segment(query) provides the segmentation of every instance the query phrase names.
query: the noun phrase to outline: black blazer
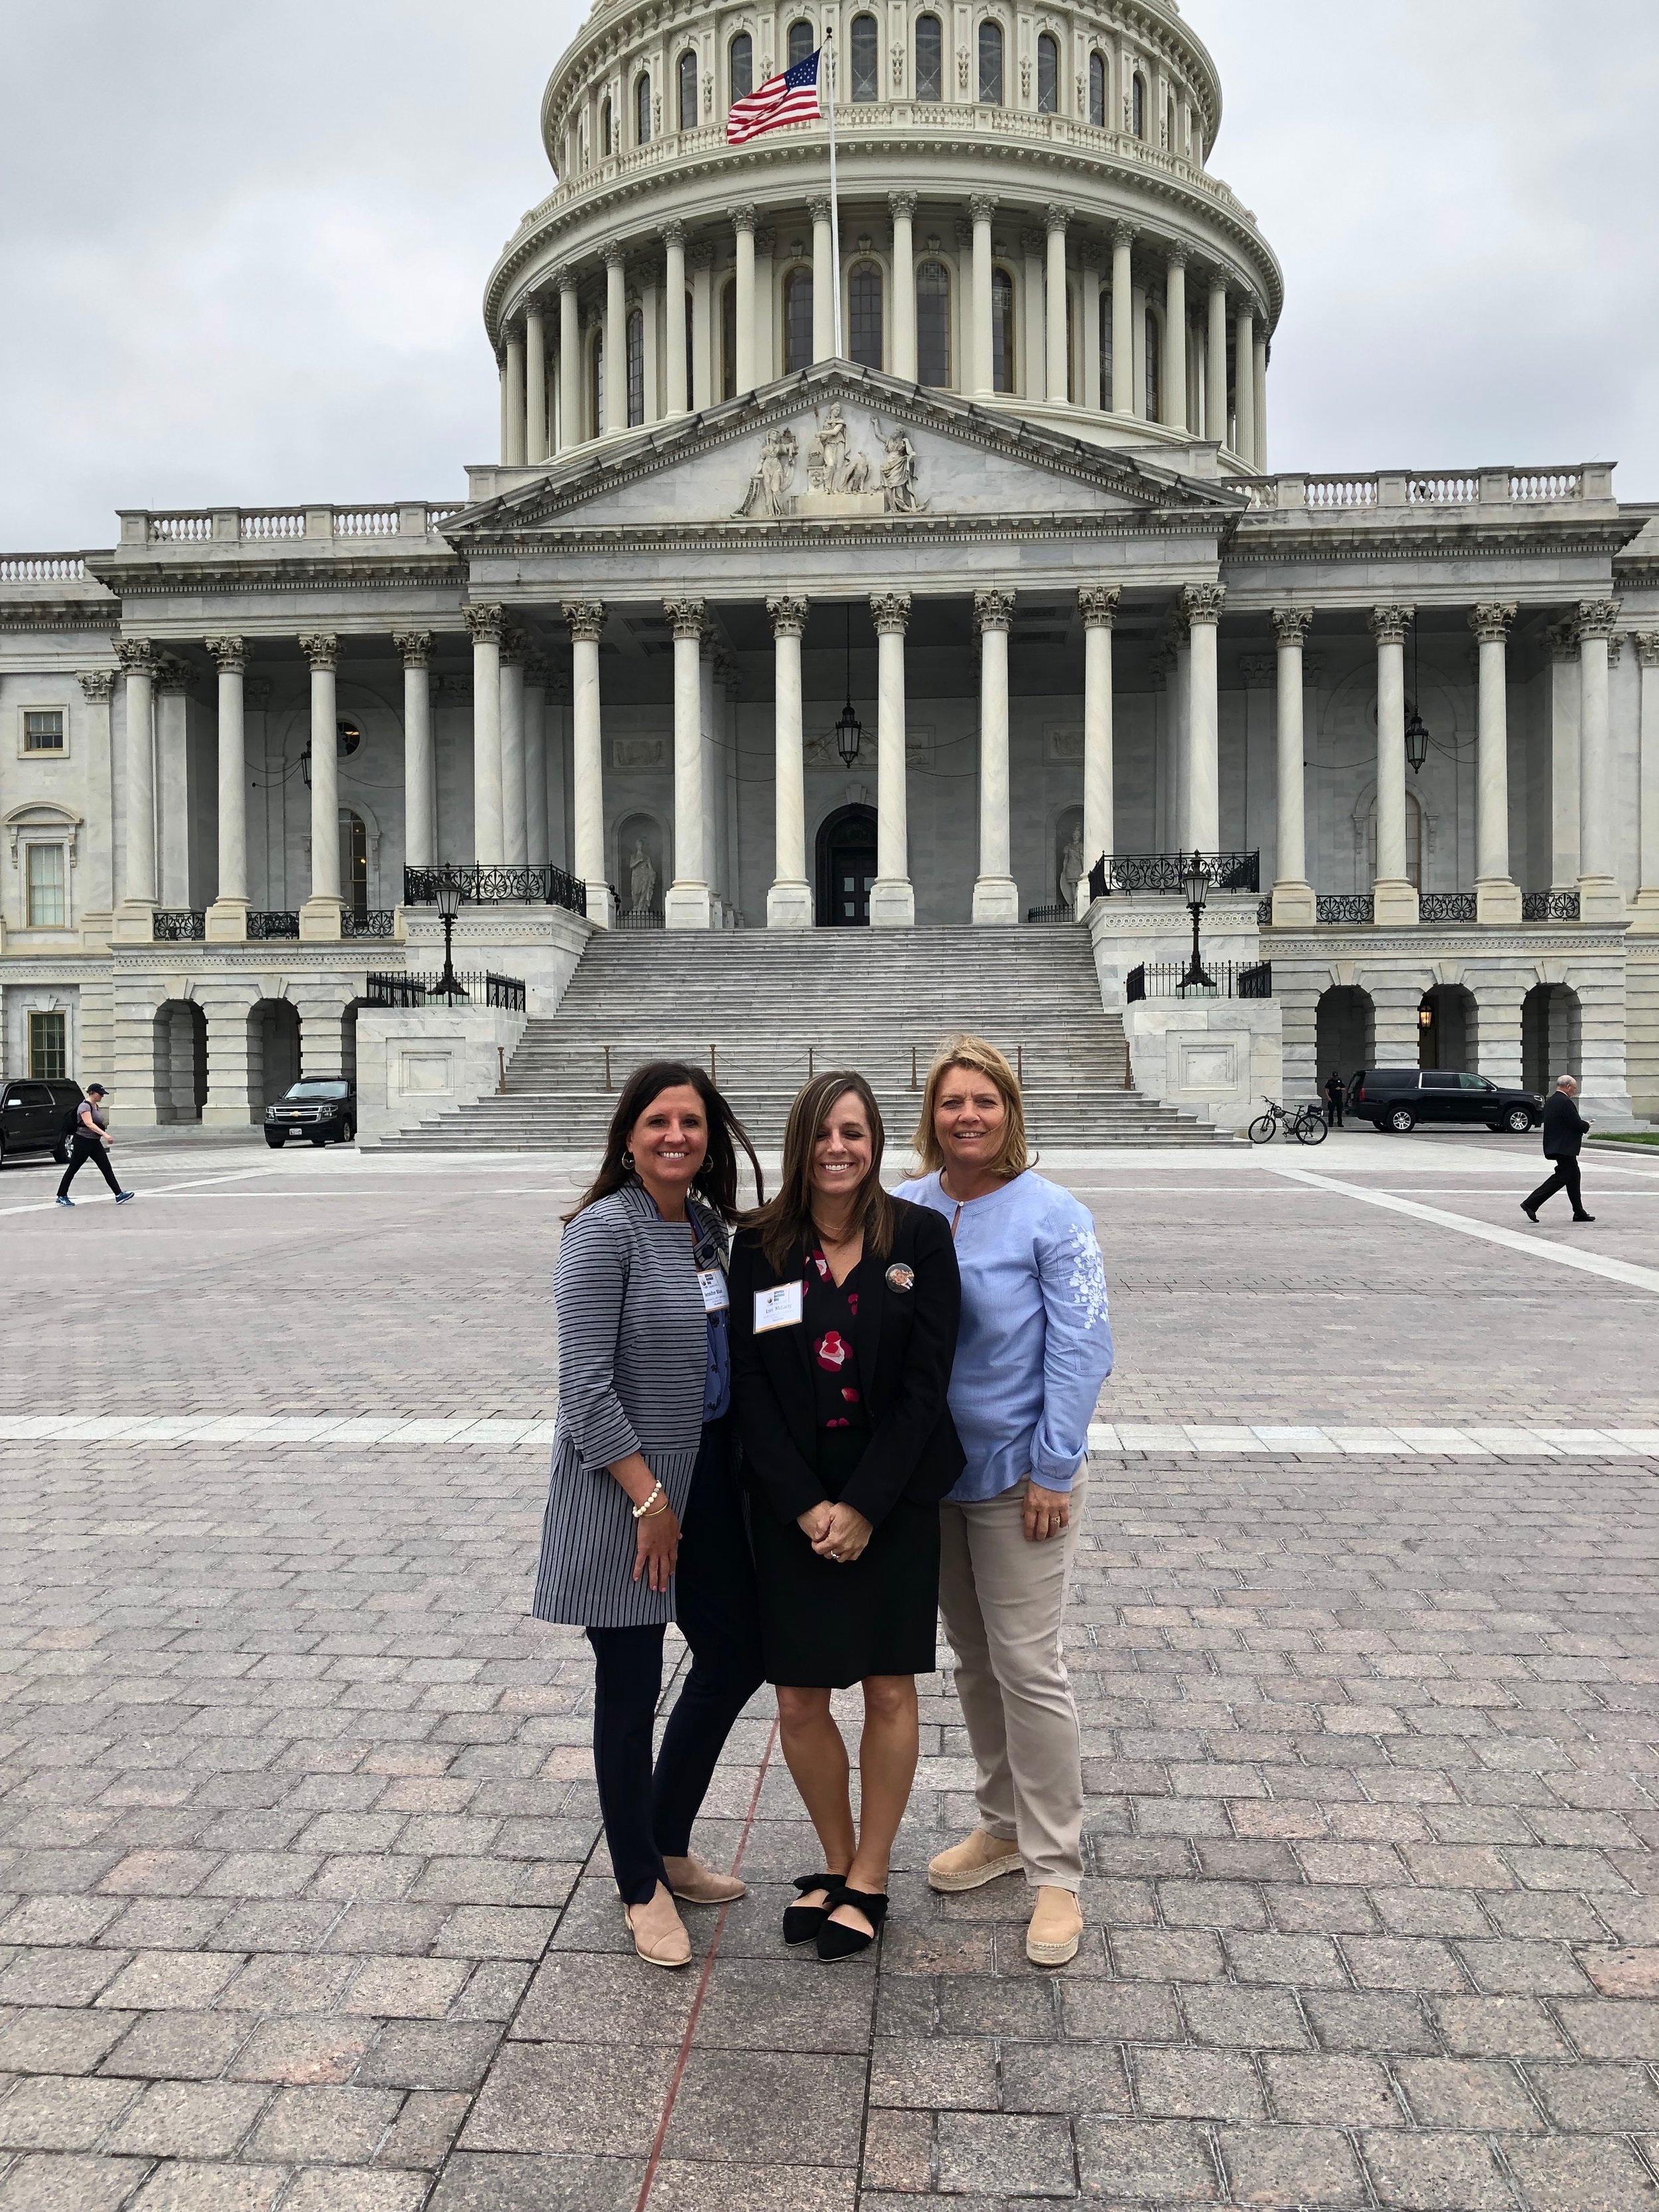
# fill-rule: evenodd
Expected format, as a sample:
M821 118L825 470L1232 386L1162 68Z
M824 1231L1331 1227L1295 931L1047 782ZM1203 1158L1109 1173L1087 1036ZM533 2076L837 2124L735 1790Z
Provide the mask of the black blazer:
M1583 1137L1590 1126L1579 1112L1574 1101L1561 1091L1553 1091L1546 1103L1543 1114L1541 1149L1545 1157L1556 1159L1578 1157Z
M901 1497L920 1504L937 1504L955 1484L966 1461L946 1403L960 1316L960 1280L949 1224L933 1210L895 1199L895 1237L885 1262L864 1265L854 1339L872 1431L868 1448L841 1499L878 1525ZM825 1499L817 1463L816 1393L805 1329L800 1324L755 1334L755 1293L801 1277L805 1255L798 1243L780 1274L767 1263L757 1232L744 1231L734 1240L729 1273L733 1398L749 1483L787 1523ZM896 1288L892 1275L908 1267L914 1285Z

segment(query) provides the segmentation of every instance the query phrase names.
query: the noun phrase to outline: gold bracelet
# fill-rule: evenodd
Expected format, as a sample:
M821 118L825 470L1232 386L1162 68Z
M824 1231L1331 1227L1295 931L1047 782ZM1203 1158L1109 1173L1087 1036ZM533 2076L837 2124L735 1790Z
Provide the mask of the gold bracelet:
M670 1501L665 1493L662 1496L660 1503L653 1506L647 1510L644 1510L635 1515L637 1519L645 1519L659 1517L670 1510Z

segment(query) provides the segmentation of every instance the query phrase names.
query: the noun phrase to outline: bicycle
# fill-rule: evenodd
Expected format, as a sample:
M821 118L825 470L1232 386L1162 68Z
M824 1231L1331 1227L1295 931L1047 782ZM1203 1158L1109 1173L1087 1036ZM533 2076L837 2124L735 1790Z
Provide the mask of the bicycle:
M1249 1126L1248 1134L1251 1142L1258 1144L1270 1141L1282 1123L1287 1136L1300 1143L1317 1145L1324 1140L1328 1130L1322 1109L1312 1103L1288 1109L1270 1098L1263 1097L1268 1111L1255 1119Z

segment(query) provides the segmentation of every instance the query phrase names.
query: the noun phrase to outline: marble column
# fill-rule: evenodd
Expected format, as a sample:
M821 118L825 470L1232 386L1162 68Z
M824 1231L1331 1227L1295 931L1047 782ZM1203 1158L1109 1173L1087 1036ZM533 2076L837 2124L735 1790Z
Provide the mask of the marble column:
M1575 623L1580 654L1579 782L1580 863L1580 921L1619 921L1626 918L1626 901L1615 869L1613 810L1614 800L1608 705L1608 646L1620 611L1615 599L1580 602Z
M992 325L993 222L996 204L991 198L974 197L969 203L971 222L971 283L969 357L969 392L974 396L991 396L994 389L994 351Z
M721 902L725 880L721 865L720 829L723 812L717 750L714 685L717 635L713 620L705 609L699 637L698 672L703 836L703 874L709 893L710 927L721 927Z
M1225 596L1225 586L1204 582L1185 587L1182 605L1190 629L1188 712L1189 730L1187 844L1206 854L1219 848L1218 729L1217 644L1218 622Z
M1239 301L1235 316L1235 450L1247 466L1255 467L1255 434L1254 360L1254 304L1247 298Z
M1259 472L1266 472L1268 467L1267 402L1267 338L1263 330L1256 333L1253 339L1254 427L1253 466Z
M1081 343L1079 349L1080 371L1079 405L1087 411L1100 411L1103 403L1101 387L1099 329L1100 317L1101 269L1097 255L1086 248L1080 258L1080 305Z
M1478 642L1479 668L1476 817L1476 891L1478 922L1495 924L1517 924L1522 917L1521 893L1510 875L1510 848L1506 661L1507 639L1517 610L1515 604L1480 603L1470 611L1469 624Z
M1014 601L1012 592L988 587L974 593L974 618L980 641L979 869L973 892L972 919L975 924L1017 923L1019 919L1018 886L1010 871L1010 803L1008 640Z
M1064 205L1050 203L1046 210L1046 313L1047 399L1052 404L1065 405L1069 398L1069 330L1066 239L1072 210Z
M504 461L507 465L522 465L526 459L526 374L525 341L522 331L509 331L506 335L505 441Z
M205 938L208 942L245 942L248 907L247 872L247 784L244 721L245 642L240 635L210 635L204 641L217 669L217 885L216 899L205 915Z
M1079 588L1078 599L1085 629L1083 823L1084 854L1086 869L1115 850L1113 685L1113 633L1120 593L1119 586L1096 586ZM1089 896L1086 879L1079 885L1079 912L1086 908Z
M775 850L774 879L767 896L768 927L804 928L813 926L813 896L806 874L800 641L806 623L808 602L802 597L775 596L766 600L775 638Z
M77 679L85 701L86 759L89 787L106 794L112 791L114 780L112 740L112 702L117 672L107 667L77 671ZM116 893L113 868L113 822L106 809L103 819L93 835L82 878L83 904L80 919L92 927L112 929ZM86 1051L86 1035L82 1030L82 1057L97 1057Z
M673 636L674 845L672 878L665 897L665 924L669 929L708 928L711 917L706 856L704 765L700 648L705 615L704 603L698 598L664 600Z
M908 592L872 595L870 603L878 642L878 873L870 892L869 916L872 926L914 927L915 918L915 889L908 875L905 641L912 602Z
M663 228L665 252L664 337L664 381L665 415L671 418L690 410L687 369L687 307L685 267L685 227L680 221L670 221Z
M342 934L336 676L339 639L331 633L302 634L298 641L310 665L310 743L311 769L310 895L300 910L300 933L303 939L338 940Z
M628 386L626 334L626 276L624 248L614 240L602 249L601 257L605 270L605 296L602 368L603 433L608 436L628 428Z
M712 244L702 240L690 248L687 258L691 274L691 398L694 410L705 410L714 401L714 334L712 271L714 253Z
M559 302L559 447L561 453L582 442L584 434L580 304L575 270L568 264L554 272Z
M1643 934L1659 929L1659 631L1636 632L1633 638L1639 672L1638 780L1638 887L1632 908L1632 932Z
M125 844L119 909L114 930L118 941L150 942L154 934L153 914L157 904L154 712L155 651L149 639L118 637L114 647L124 675L125 744Z
M1373 921L1378 924L1414 924L1419 917L1419 894L1406 875L1406 795L1404 642L1415 611L1397 605L1374 607L1370 618L1376 650L1376 857L1373 888ZM1249 362L1248 350L1241 349L1241 362Z
M392 641L400 655L404 671L404 854L406 866L428 868L437 864L434 812L435 779L430 697L431 633L424 630L394 631Z
M500 664L503 617L500 605L468 605L462 611L473 642L473 779L474 861L481 866L501 866L506 858L501 724Z
M754 371L756 325L755 241L757 217L753 204L743 204L732 210L735 240L735 293L736 351L734 389L739 394L753 390L758 381Z
M1313 616L1310 609L1280 606L1270 612L1277 645L1276 870L1272 890L1272 918L1274 927L1312 925L1317 919L1316 891L1307 878L1304 789L1304 644ZM1224 374L1222 386L1224 416L1225 388Z
M526 864L528 849L524 732L524 665L529 647L521 635L509 626L504 626L500 649L499 696L502 834L501 857L508 866L521 867Z
M1192 725L1190 712L1191 630L1183 608L1178 606L1172 636L1173 655L1171 694L1173 814L1177 849L1191 850L1194 842L1190 829Z
M1135 234L1130 225L1117 224L1113 230L1111 289L1113 337L1113 387L1110 398L1111 412L1123 416L1139 411L1133 382L1136 350L1133 304L1133 243Z
M173 655L158 654L155 680L159 894L163 910L185 910L195 905L191 828L195 792L190 765L188 726L190 667Z
M889 194L888 203L892 222L892 265L891 361L893 375L914 383L917 375L917 350L913 222L916 204L916 194L906 191Z
M1227 295L1224 281L1212 280L1208 294L1208 315L1206 354L1206 376L1204 434L1206 441L1224 446L1227 428Z
M1034 227L1022 229L1019 239L1023 264L1019 295L1022 338L1016 349L1016 365L1023 366L1024 374L1017 380L1016 387L1024 397L1042 401L1046 392L1047 330L1046 317L1045 234Z
M526 460L532 465L541 462L548 456L546 336L544 305L538 299L527 307L526 319Z
M1133 286L1130 295L1131 356L1132 373L1131 413L1137 420L1147 418L1147 295L1144 286Z
M662 383L659 355L660 307L655 262L645 265L639 271L642 339L643 424L653 427L663 418Z
M810 197L807 204L812 227L813 307L812 318L812 358L815 362L832 358L834 349L834 299L838 274L834 266L830 203L827 195Z
M524 756L526 828L526 863L532 867L546 867L550 860L550 847L545 702L548 671L545 663L533 657L526 660L523 672Z
M1182 431L1187 428L1188 380L1187 376L1186 253L1176 247L1166 257L1164 306L1161 371L1162 420L1164 425Z
M605 605L596 601L564 601L561 610L572 637L572 761L574 810L574 875L586 885L587 919L599 927L611 927L614 916L606 865L599 646L605 619Z
M1545 628L1544 641L1548 661L1551 833L1550 889L1556 890L1575 890L1579 874L1578 787L1579 651L1574 621L1569 617Z
M756 323L752 367L757 387L768 384L776 379L774 258L776 233L768 227L757 228L755 236Z

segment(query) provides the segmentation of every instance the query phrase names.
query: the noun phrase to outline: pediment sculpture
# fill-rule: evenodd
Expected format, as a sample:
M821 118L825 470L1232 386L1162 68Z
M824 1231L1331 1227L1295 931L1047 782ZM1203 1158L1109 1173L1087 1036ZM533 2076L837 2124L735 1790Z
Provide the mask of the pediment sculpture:
M921 461L913 443L901 429L887 432L872 418L873 428L884 447L878 465L856 448L840 402L833 402L821 417L806 448L806 488L798 492L794 484L800 449L794 432L787 427L768 432L743 499L734 512L736 518L758 520L922 514L928 507L916 489Z

